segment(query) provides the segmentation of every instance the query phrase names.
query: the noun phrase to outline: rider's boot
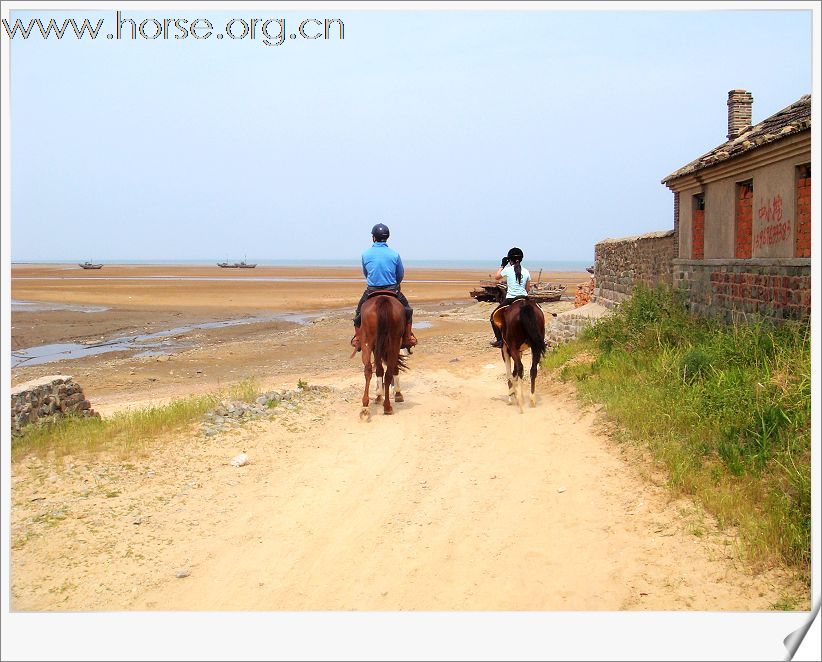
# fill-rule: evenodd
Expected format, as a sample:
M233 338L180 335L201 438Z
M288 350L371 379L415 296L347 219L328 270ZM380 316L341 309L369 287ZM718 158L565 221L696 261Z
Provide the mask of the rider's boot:
M417 340L413 333L412 328L412 322L407 322L404 335L402 340L401 347L403 349L409 349L417 345Z
M355 326L355 333L351 340L351 346L354 347L357 352L361 351L361 326Z
M504 347L503 346L502 336L501 332L494 323L493 329L496 339L489 344L493 347L500 348Z

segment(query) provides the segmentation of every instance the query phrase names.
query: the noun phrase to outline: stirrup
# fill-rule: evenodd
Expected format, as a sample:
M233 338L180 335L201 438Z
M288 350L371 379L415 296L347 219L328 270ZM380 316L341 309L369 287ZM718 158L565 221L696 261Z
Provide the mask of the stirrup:
M410 349L418 344L418 341L412 331L406 343L406 338L404 335L401 344L401 349Z

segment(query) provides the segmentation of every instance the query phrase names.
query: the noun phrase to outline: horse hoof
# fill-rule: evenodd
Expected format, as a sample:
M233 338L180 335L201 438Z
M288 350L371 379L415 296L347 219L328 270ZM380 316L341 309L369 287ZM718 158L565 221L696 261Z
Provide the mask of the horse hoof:
M375 402L376 404L380 404L382 401L384 396L380 395L375 398Z
M395 402L402 403L400 402L404 402L404 398L402 394L400 393L396 393L395 396Z
M385 415L393 415L393 409L385 409L384 412Z

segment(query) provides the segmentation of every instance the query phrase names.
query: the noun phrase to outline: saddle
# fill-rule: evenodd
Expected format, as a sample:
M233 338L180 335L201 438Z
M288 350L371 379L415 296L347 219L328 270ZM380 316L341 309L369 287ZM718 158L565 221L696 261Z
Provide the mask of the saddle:
M502 328L502 316L505 310L509 307L515 305L521 305L525 302L531 301L528 297L523 297L514 300L509 304L503 305L497 310L493 313L493 322L498 328ZM533 304L542 309L537 302Z
M399 292L388 290L377 290L368 294L367 299L369 299L376 296L387 295L397 298Z

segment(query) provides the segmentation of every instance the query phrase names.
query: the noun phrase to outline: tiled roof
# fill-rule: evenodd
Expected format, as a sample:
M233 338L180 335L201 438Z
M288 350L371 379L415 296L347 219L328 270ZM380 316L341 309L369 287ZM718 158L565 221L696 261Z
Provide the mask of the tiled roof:
M794 103L744 132L738 137L728 141L679 169L662 180L663 184L735 157L799 132L810 129L811 121L811 95L805 95Z

